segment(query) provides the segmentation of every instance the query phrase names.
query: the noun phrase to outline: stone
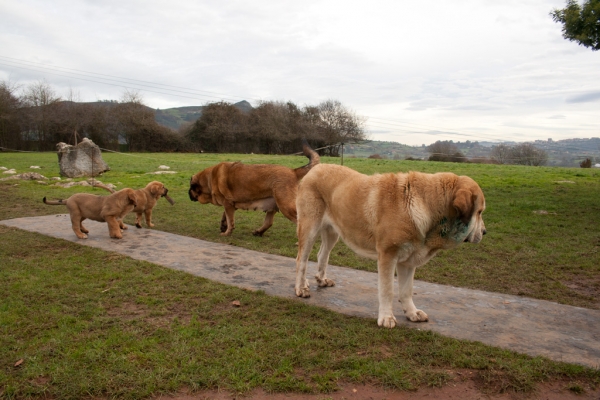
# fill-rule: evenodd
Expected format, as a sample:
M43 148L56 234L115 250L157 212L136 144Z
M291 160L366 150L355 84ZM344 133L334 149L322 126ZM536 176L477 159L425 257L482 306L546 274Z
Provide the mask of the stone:
M72 178L87 176L93 177L100 175L105 172L110 170L109 166L103 160L99 147L86 137L76 146L69 145L63 142L57 144L57 151L60 169L60 175Z

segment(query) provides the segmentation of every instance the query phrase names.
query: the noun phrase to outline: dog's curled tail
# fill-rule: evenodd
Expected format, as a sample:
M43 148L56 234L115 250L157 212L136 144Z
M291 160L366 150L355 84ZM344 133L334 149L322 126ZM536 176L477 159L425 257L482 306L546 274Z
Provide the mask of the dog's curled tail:
M45 196L43 199L43 202L48 205L65 205L66 203L66 201L61 199L53 201L47 200Z
M96 187L104 189L110 192L110 193L114 193L117 192L113 189L103 184L96 183L91 186Z
M294 171L298 180L302 179L310 170L311 168L320 163L320 157L316 151L311 148L306 139L302 139L303 154L309 159L309 163L301 167L294 169Z

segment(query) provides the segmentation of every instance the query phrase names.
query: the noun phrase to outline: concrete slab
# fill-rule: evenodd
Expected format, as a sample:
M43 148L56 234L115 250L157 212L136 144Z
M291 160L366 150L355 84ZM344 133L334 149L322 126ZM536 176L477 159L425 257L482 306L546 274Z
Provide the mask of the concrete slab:
M155 230L130 228L124 232L124 240L109 239L107 225L86 220L86 226L90 231L89 239L78 239L71 229L68 214L1 220L4 225L18 228L129 256L133 258L159 264L169 268L180 270L226 284L254 290L262 290L270 295L293 299L350 315L370 318L376 324L377 310L377 275L373 273L332 266L328 270L328 276L336 282L336 287L318 289L313 279L311 283L312 296L308 299L299 299L294 295L295 259L266 254L232 246L205 241ZM403 316L399 304L395 314L401 325L434 331L446 336L475 341L532 355L599 368L600 364L600 311L569 306L521 297L415 281L415 304L429 314L430 321L426 323L410 323ZM311 262L307 276L314 276L317 266Z

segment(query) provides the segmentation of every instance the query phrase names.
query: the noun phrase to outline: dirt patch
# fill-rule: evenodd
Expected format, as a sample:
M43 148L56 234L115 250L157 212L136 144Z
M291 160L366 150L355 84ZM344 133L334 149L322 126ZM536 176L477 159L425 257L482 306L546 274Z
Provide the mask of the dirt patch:
M565 282L564 281L564 285L578 294L586 297L593 301L593 302L590 308L600 308L600 278L592 278L582 277L579 279L575 279L573 278Z
M229 392L216 390L196 392L192 394L183 392L173 396L160 396L153 399L172 400L253 400L259 399L280 400L342 400L346 399L377 400L429 400L433 399L456 400L523 400L527 399L544 400L577 400L600 399L600 389L583 388L585 392L578 394L568 389L565 383L557 382L539 385L534 392L525 394L521 393L508 393L489 395L479 390L473 379L466 379L453 382L440 388L423 388L413 392L388 390L374 385L360 385L346 384L340 385L340 389L334 393L326 394L311 394L285 393L269 394L262 390L256 390L248 394L238 395Z

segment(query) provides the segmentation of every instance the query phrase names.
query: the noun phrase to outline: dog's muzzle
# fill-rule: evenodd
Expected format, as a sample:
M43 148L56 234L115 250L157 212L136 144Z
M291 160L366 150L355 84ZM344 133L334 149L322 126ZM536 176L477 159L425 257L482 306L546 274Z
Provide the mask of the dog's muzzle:
M193 201L198 201L197 195L195 198L192 192L192 189L190 189L188 193L189 195L190 200Z

